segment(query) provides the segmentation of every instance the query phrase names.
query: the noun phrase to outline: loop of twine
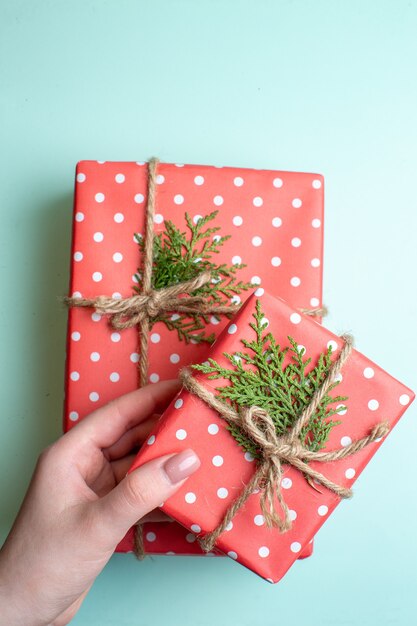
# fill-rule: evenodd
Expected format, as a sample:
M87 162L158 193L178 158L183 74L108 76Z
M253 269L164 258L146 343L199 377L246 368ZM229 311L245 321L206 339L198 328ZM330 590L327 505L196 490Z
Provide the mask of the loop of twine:
M283 464L290 465L299 471L309 480L320 484L342 498L352 497L352 490L334 482L308 464L311 461L327 463L351 456L377 439L386 435L390 428L388 422L379 422L366 437L356 440L342 448L329 451L311 451L306 448L300 438L300 434L315 412L321 401L340 372L352 349L352 337L344 335L344 345L338 357L334 362L321 386L314 393L310 403L298 418L292 429L283 435L278 435L271 415L265 410L257 406L243 407L237 412L233 407L223 401L196 380L188 369L183 369L180 374L181 381L187 390L198 397L215 410L231 425L238 426L255 444L261 455L256 472L237 498L232 502L218 526L211 532L199 538L199 542L204 551L211 551L215 546L217 540L253 492L257 489L261 489L260 505L267 527L277 527L282 533L288 531L292 526L289 508L283 496L281 486Z

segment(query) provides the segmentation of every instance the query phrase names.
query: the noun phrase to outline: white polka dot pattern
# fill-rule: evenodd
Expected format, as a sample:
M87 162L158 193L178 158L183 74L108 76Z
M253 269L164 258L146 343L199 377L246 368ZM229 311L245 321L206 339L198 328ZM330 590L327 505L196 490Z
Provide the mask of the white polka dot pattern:
M370 379L374 377L374 372L373 368L369 367L367 367L363 369L363 374L365 378Z
M193 532L192 524L200 526L202 536L221 519L230 504L253 475L256 466L251 455L243 451L230 436L217 413L183 390L165 414L163 427L158 432L158 437L162 437L161 450L167 449L179 428L187 429L187 438L183 446L195 449L201 458L202 469L188 479L187 488L197 498L190 504L184 500L184 495L174 494L166 511L187 526L189 532ZM220 535L216 546L226 554L231 553L236 560L242 562L264 577L277 582L293 561L303 555L304 548L308 548L313 534L332 512L336 504L333 494L317 483L317 490L310 487L301 473L291 467L286 467L281 483L282 493L289 508L289 516L293 523L292 529L286 533L271 534L260 507L261 490L255 490L241 511L233 518L231 526ZM411 392L356 351L344 367L342 379L334 395L348 396L347 400L335 404L341 424L332 429L328 446L329 450L344 447L366 434L381 417L396 421L412 398ZM329 347L334 348L333 359L341 347L342 341L312 320L296 312L283 301L273 299L267 292L263 297L264 314L269 320L269 329L281 345L288 345L288 334L296 338L299 349L314 359ZM366 464L378 447L376 443L349 457L320 467L324 474L339 484L351 487ZM254 296L229 324L233 324L240 330L232 334L225 332L208 353L214 359L219 361L223 352L231 353L239 346L242 338L250 340L252 331L249 326L255 301ZM372 367L375 375L368 380L364 375L365 367ZM139 455L141 464L152 457L146 450ZM378 411L369 410L368 403L372 400L378 401ZM179 399L184 400L179 412L173 404ZM245 541L249 535L252 541Z
M407 394L402 394L399 398L399 402L402 406L406 406L409 404L410 400L410 396Z
M308 307L311 298L321 294L321 273L311 267L311 259L321 256L321 230L313 230L311 220L322 216L322 192L314 189L313 181L317 176L295 173L187 166L160 164L157 177L158 193L164 194L164 204L159 206L154 223L156 232L161 232L165 218L182 225L185 211L196 217L196 206L200 215L218 208L221 232L232 236L224 245L218 257L221 262L247 263L247 267L240 271L242 280L248 280L255 275L260 277L262 286L255 284L258 296L264 295L264 290L274 292L280 283L279 293L299 307ZM139 264L138 245L132 234L144 232L144 213L147 195L146 182L147 169L144 163L121 163L86 161L78 164L73 257L72 294L87 297L104 294L124 298L132 293L133 277ZM137 334L134 329L118 332L109 329L106 318L90 310L72 309L69 314L70 323L66 404L66 429L70 428L92 410L137 386L137 365L140 359L137 349ZM160 342L150 341L150 382L176 377L179 367L206 358L207 346L179 344L164 326L156 323L151 332L160 335ZM175 523L163 533L151 526L157 537L148 547L151 552L199 553L198 543L186 544L184 530ZM205 435L214 443L220 435L219 425L209 421L205 426ZM226 320L211 317L209 330L217 335L226 326ZM290 279L294 274L302 280L297 292L291 295ZM184 420L177 428L187 431L187 438L177 443L186 446L191 432ZM302 239L303 245L296 250L289 243L294 236ZM295 197L303 201L301 209L295 210L291 203ZM217 473L227 466L227 458L219 451L224 460L223 467L211 466ZM271 260L279 251L279 265L272 265ZM94 351L101 355L97 361L89 358ZM286 261L290 254L292 259L290 269ZM231 336L231 340L239 336L239 331ZM242 294L241 301L245 300L248 294ZM181 406L176 412L183 415Z
M269 556L270 552L269 548L266 546L261 546L258 551L258 553L261 558L265 558Z

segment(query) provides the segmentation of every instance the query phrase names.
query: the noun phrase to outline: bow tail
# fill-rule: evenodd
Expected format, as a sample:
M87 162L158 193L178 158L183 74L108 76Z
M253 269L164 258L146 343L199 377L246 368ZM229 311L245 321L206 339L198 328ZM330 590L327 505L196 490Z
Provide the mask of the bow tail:
M116 313L110 316L110 324L114 330L124 330L128 328L131 328L143 322L145 316L141 310L135 314L130 316L123 313Z
M292 525L290 517L290 512L287 504L282 494L281 483L283 473L282 468L282 464L278 458L274 458L272 462L268 462L263 469L263 477L265 482L265 486L261 494L260 503L261 509L267 526L271 528L278 528L281 532L285 532L290 529ZM278 512L276 506L277 500L279 507L283 514L283 518Z
M352 495L352 490L344 487L332 481L322 474L300 459L293 457L287 460L290 464L312 480L318 482L331 491L335 493L340 497L345 498L350 498Z
M198 539L200 545L205 552L211 551L214 547L219 536L225 531L229 524L237 513L244 505L248 499L260 485L263 474L263 467L257 470L249 482L244 488L236 500L234 500L228 508L221 522L213 531Z

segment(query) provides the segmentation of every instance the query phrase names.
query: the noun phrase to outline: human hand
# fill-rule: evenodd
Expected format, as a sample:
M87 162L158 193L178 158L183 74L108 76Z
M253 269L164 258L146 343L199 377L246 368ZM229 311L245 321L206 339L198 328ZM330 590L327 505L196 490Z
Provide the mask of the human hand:
M134 458L130 451L146 438L156 419L179 389L178 381L168 381L148 386L128 394L95 411L43 452L38 461L27 493L11 531L0 553L0 626L61 626L68 624L79 608L95 579L112 555L116 546L131 526L176 492L200 464L198 457L190 450L157 458L125 476Z

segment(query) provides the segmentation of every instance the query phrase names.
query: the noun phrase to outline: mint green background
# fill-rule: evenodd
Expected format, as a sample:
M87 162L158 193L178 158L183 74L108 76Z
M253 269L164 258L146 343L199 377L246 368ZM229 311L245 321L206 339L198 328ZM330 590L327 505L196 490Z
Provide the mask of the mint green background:
M359 348L407 384L415 387L416 301L417 1L325 0L180 1L0 0L0 143L0 332L1 370L0 457L0 530L5 536L19 505L39 451L61 433L66 316L55 296L67 292L74 165L78 159L143 160L155 154L166 161L318 171L326 176L325 295L332 312L326 323L334 331L354 330ZM150 558L140 565L130 556L116 555L99 578L74 622L78 625L271 626L276 624L375 625L411 624L416 610L415 571L417 562L415 481L417 473L416 408L412 407L357 484L352 502L342 504L318 535L314 558L296 564L281 583L272 587L229 559Z

